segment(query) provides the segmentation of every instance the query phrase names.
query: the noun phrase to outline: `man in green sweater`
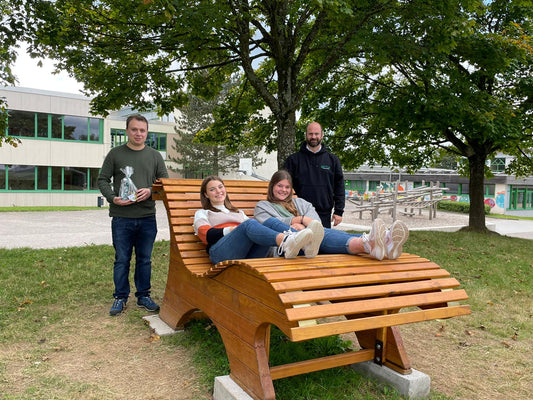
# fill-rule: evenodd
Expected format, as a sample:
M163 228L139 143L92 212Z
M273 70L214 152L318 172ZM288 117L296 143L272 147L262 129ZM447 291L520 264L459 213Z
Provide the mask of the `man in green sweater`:
M159 311L159 306L150 298L151 280L151 255L157 232L155 202L151 196L151 188L156 179L168 177L163 158L157 150L145 145L148 133L148 121L144 116L137 114L127 118L126 125L127 143L111 149L104 160L98 180L99 189L110 205L109 214L112 219L112 237L115 254L113 274L115 288L113 305L110 310L110 315L118 315L125 309L130 292L129 274L132 254L134 247L136 256L134 280L136 288L137 305L151 311Z

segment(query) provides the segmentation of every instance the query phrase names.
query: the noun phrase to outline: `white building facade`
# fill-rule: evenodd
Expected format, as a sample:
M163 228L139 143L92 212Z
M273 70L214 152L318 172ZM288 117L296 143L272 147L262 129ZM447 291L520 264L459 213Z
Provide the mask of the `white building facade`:
M6 99L9 116L7 134L19 139L20 143L15 147L4 143L0 148L0 207L22 206L98 206L101 200L100 193L96 184L100 168L106 155L112 146L124 142L125 134L125 115L112 115L106 118L90 114L90 98L79 95L15 87L2 87L0 91L0 96ZM148 143L161 152L167 161L169 144L175 135L174 123L160 120L149 120L149 130Z

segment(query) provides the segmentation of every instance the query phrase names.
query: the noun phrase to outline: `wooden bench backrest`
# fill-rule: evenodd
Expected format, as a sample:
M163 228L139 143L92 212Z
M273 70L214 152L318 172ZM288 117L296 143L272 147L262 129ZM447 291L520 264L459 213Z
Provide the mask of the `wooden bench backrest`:
M202 208L200 200L200 190L202 179L160 179L153 187L153 198L163 200L166 206L169 219L170 238L173 245L177 246L181 260L186 267L196 274L202 275L213 266L205 250L205 246L194 233L193 224L195 212ZM245 212L247 216L253 217L255 206L259 200L266 200L268 182L260 181L236 180L224 180L225 187L232 204Z

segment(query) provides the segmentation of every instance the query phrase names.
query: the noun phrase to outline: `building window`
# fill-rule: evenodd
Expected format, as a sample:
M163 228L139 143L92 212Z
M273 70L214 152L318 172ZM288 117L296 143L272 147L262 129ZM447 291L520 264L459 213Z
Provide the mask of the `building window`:
M493 184L486 184L485 187L485 191L484 189L485 196L489 196L493 197L495 194L495 185Z
M366 188L366 181L360 180L355 180L351 181L346 179L345 184L345 189L350 190L352 190L360 192L365 192Z
M505 158L498 157L500 158L495 158L491 161L490 170L494 172L504 172L505 170L506 163L505 162Z
M103 130L103 120L101 119L93 118L89 118L89 137L90 141L100 142L100 134Z
M52 139L75 141L85 141L100 142L103 130L103 119L73 116L69 116L13 110L8 110L8 135L16 137Z
M62 117L58 115L51 115L51 138L56 139L61 139L63 138L62 121Z
M149 132L147 139L145 143L148 146L160 151L166 151L167 146L166 145L166 134Z
M533 187L529 186L511 186L510 197L510 203L509 207L514 210L529 209L533 209Z
M67 167L32 166L24 165L0 165L0 191L70 191L98 191L97 181L99 174L99 168Z
M37 137L42 138L48 138L49 126L49 116L46 114L41 113L37 113Z
M369 191L376 191L379 185L380 185L380 181L369 181Z
M145 145L153 148L159 151L163 152L167 150L167 135L163 133L149 132L145 141ZM123 144L127 142L127 138L126 131L121 129L111 129L111 147L115 147Z
M47 190L49 185L48 178L49 174L48 173L48 167L42 166L38 166L37 169L37 190Z
M0 165L0 190L5 190L6 188L6 166L4 165Z
M18 137L35 137L35 113L31 112L23 111L10 110L8 113L8 135Z
M460 191L459 184L450 182L450 183L447 184L447 188L449 189L446 194L449 195L456 195L460 194Z
M35 166L21 165L8 165L7 172L8 190L35 190Z
M63 184L63 190L68 191L80 191L87 190L87 168L80 168L68 167L63 169Z

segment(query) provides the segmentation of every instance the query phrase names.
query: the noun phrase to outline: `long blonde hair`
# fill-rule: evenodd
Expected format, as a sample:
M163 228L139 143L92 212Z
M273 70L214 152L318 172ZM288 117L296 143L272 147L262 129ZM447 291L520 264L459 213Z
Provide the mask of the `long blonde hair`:
M208 183L212 181L219 181L225 186L223 181L219 176L211 176L205 177L201 185L200 198L203 209L210 210L216 212L220 212L220 210L214 207L209 199L206 195L206 188ZM233 206L231 202L227 193L226 192L226 197L224 201L224 204L227 209L234 212L238 212L239 210L237 207Z
M267 195L267 200L272 203L278 204L284 207L287 211L297 217L299 214L292 200L292 195L293 187L292 178L289 172L285 170L279 170L273 174L269 183ZM273 187L283 180L288 180L291 189L289 194L286 199L282 200L277 199L273 192Z

